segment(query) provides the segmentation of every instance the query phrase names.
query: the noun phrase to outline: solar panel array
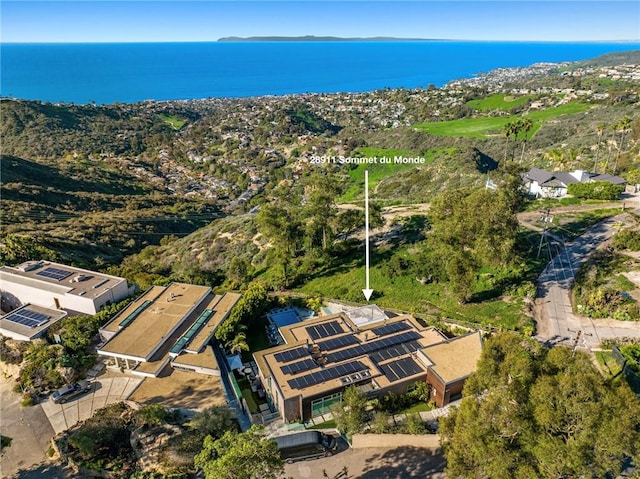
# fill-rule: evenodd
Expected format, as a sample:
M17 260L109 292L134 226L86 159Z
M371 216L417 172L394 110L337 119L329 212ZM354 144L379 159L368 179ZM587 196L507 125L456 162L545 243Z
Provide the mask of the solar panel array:
M413 358L409 357L378 366L380 369L390 382L393 382L424 372L424 371L416 362Z
M64 279L73 274L71 271L61 269L52 267L48 267L43 270L36 273L36 275L60 281Z
M415 352L423 347L418 341L411 341L393 347L384 349L374 353L370 355L371 360L377 363L383 362L383 361L395 358L411 353Z
M292 375L312 369L317 367L317 363L312 359L305 359L300 361L282 366L281 368L283 373Z
M374 328L370 331L379 336L386 335L407 330L412 328L409 325L403 322L397 322Z
M342 347L360 343L359 340L354 335L350 334L350 335L341 336L320 342L316 343L320 350L325 351L337 349Z
M288 350L275 354L274 357L278 362L288 362L305 356L309 354L307 347L299 347L294 349Z
M358 361L357 361L328 368L297 378L288 381L289 386L294 389L303 389L327 381L345 376L368 369L366 365Z
M372 341L366 342L356 346L342 350L340 350L327 354L327 362L338 362L364 355L372 353L379 350L395 346L399 344L419 339L421 336L417 331L408 331L394 336L386 337Z
M18 310L20 311L15 311L2 318L3 319L32 328L40 327L51 319L51 317L45 314L29 310Z
M336 335L344 332L343 328L338 321L331 321L331 322L310 326L305 328L310 337L314 340L320 339Z

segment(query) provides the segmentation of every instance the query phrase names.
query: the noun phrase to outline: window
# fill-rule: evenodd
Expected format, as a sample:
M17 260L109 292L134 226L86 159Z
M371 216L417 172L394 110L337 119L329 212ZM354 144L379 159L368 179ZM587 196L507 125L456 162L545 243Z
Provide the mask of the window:
M340 392L317 399L312 401L311 406L311 416L314 417L330 412L333 405L341 402L342 398L342 393Z

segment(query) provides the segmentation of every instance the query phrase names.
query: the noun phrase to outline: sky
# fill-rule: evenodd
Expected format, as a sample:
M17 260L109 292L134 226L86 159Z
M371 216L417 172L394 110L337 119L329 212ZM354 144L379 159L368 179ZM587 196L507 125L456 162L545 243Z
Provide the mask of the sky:
M521 41L640 41L640 0L611 1L585 0L558 1L554 0L525 1L521 0L474 1L456 0L443 1L427 0L395 1L376 0L274 1L269 0L247 1L189 1L167 0L162 1L88 0L55 1L0 0L0 41L4 43L71 42L196 42L213 41L226 36L301 36L305 35L353 37L389 36L393 37L468 40Z

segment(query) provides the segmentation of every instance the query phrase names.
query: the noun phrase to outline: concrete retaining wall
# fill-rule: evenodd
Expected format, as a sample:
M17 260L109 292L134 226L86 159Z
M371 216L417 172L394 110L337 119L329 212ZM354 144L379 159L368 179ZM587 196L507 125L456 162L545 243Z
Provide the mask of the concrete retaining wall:
M411 434L354 434L352 438L352 446L354 449L361 448L390 448L407 446L412 447L435 449L440 450L440 436L436 434L413 435Z

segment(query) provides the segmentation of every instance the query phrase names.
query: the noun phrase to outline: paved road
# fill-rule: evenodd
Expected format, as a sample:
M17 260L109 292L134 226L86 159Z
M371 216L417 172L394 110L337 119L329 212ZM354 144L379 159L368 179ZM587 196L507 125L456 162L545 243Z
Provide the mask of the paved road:
M54 435L54 431L40 406L28 407L21 407L21 395L13 392L12 388L15 384L13 378L0 380L0 434L7 437L11 438L11 445L3 450L0 460L0 477L6 478L20 469L27 468L44 460L46 456L46 452L49 448L49 441Z
M24 408L20 405L21 395L14 393L11 389L15 383L12 378L0 380L0 433L13 439L11 445L4 450L0 462L0 477L40 478L59 477L56 467L43 464L37 469L33 469L34 466L46 462L46 452L49 448L51 437L92 416L96 410L110 404L127 398L143 379L127 376L121 377L104 377L95 381L91 392L61 405L55 404L49 399L38 405Z
M630 322L607 320L593 320L575 315L572 307L571 298L574 275L600 244L610 238L614 231L614 224L627 219L626 215L618 215L596 225L571 243L566 243L564 248L557 244L551 246L556 254L539 277L535 313L538 333L536 338L549 344L573 344L578 331L584 332L579 339L578 346L584 348L598 347L602 339L623 336L640 337L640 325L635 322Z

